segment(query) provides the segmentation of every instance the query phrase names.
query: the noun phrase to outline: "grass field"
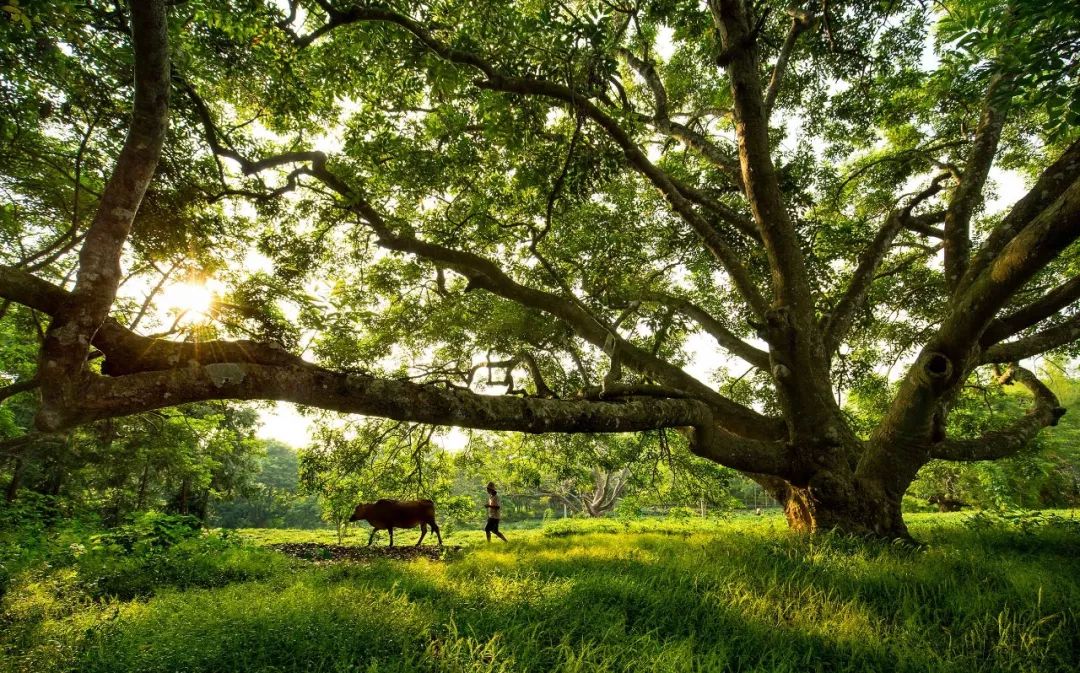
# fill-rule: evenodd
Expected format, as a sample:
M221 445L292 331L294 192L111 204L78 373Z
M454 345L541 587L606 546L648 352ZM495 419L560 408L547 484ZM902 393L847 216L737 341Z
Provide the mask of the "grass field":
M911 532L926 545L920 549L826 537L808 540L789 534L777 517L711 521L561 521L535 530L506 530L511 543L486 545L479 531L457 531L446 542L464 547L437 560L313 563L288 558L263 546L282 542L338 542L331 531L244 531L245 541L173 553L179 560L132 566L112 584L135 597L111 598L86 580L80 563L29 566L13 576L2 606L2 670L34 672L203 671L837 671L1076 671L1080 648L1080 521L1067 514L1006 519L960 515L913 515ZM363 529L346 540L349 545L367 543ZM406 531L396 541L410 544L416 536Z

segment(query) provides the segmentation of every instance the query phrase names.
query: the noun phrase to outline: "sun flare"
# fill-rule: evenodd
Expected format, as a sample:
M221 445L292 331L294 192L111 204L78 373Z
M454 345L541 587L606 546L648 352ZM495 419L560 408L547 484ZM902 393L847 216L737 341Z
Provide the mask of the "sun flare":
M164 291L159 302L160 309L174 313L183 313L192 318L204 318L208 316L214 302L215 294L206 284L187 282L183 282L171 286Z

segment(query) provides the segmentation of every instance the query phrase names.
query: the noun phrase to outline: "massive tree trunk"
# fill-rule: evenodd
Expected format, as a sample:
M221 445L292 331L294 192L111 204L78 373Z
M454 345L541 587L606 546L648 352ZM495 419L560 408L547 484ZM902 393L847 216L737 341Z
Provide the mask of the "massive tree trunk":
M828 486L822 487L823 475L819 475L808 484L798 486L782 480L776 480L769 489L770 494L781 503L790 529L804 533L832 530L850 534L891 539L911 539L901 513L902 490L889 489L880 484L858 480L842 480L830 479Z

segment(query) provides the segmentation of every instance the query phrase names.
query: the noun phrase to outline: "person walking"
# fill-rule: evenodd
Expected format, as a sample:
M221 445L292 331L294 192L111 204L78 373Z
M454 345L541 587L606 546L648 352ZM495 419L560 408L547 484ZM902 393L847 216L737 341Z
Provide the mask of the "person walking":
M488 518L485 530L487 540L490 544L492 532L506 543L507 539L499 530L499 523L501 518L500 509L500 500L497 494L494 482L489 482L486 488L488 495L488 500L486 506L488 513Z

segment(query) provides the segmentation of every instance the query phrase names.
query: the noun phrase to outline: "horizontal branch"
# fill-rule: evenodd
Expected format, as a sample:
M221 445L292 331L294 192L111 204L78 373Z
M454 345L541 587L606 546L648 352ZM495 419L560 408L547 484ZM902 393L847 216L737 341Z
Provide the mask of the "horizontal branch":
M1052 316L1071 304L1080 300L1080 276L1075 276L1067 282L1056 287L1026 306L1008 315L991 322L982 336L980 342L984 350L999 342Z
M1028 388L1034 398L1034 404L1029 412L1003 429L989 432L977 438L946 440L931 446L930 456L937 459L959 461L993 460L1013 455L1025 448L1044 427L1056 425L1066 410L1061 407L1055 394L1031 372L1014 364L1003 377L1002 383L1018 383Z
M479 254L454 249L417 239L410 234L399 234L385 220L381 214L359 194L327 168L325 156L318 152L289 154L290 161L297 156L310 154L310 166L297 169L301 173L316 178L341 197L346 207L360 217L378 235L377 244L385 249L417 255L439 266L449 268L468 278L471 288L485 290L521 305L543 311L563 321L581 337L595 346L608 350L612 342L622 362L694 397L705 401L731 430L749 437L772 438L778 433L779 423L721 395L682 370L635 346L596 319L578 303L551 293L521 285L508 276L497 264ZM188 86L188 92L195 103L209 143L216 153L221 148L212 118L194 90ZM279 163L271 159L251 162L232 150L228 155L245 166L275 166ZM689 211L718 240L720 235L695 212L692 205L675 191ZM723 243L730 255L736 254Z
M38 387L39 381L36 377L21 381L17 381L6 386L0 387L0 403L18 394L32 390Z
M996 344L988 348L982 353L981 362L986 363L1000 363L1013 362L1036 356L1055 348L1069 344L1080 340L1080 312L1060 324L1014 341Z
M617 401L563 400L483 395L469 391L378 378L362 373L334 372L307 362L273 345L253 342L223 342L181 343L142 337L109 318L94 338L93 345L105 354L104 376L88 375L77 402L69 407L61 420L43 430L54 431L100 419L123 416L191 402L219 399L259 399L287 401L348 413L355 413L413 422L482 429L530 432L629 432L670 427L692 427L698 450L733 468L786 471L790 463L782 443L746 439L720 429L713 405L682 395L675 399L656 394L663 391L626 389ZM15 269L0 266L0 296L47 313L63 304L65 290Z

